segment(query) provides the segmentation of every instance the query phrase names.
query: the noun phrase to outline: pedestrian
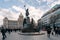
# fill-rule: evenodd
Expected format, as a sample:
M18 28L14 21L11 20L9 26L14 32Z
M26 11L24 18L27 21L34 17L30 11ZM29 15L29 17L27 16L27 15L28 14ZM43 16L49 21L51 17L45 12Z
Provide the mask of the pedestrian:
M6 28L5 30L2 26L1 32L4 40L6 37L6 33L5 35L6 31Z
M55 35L59 36L58 35L58 28L56 26L55 31Z
M59 34L60 36L60 26L58 30Z
M11 32L9 28L8 31L9 35Z
M51 31L52 35L54 35L54 31L53 27Z
M47 26L47 35L50 39L51 28L50 26Z

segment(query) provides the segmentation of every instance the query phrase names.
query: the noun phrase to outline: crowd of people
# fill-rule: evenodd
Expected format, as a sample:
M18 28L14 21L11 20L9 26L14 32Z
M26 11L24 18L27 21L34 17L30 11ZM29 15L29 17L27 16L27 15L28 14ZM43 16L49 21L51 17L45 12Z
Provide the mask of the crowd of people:
M58 35L56 36L60 35L60 28L58 27L51 28L50 26L46 26L47 36L48 37L50 38L50 34L54 35ZM3 37L1 38L5 39L7 36L6 37L6 32L10 33L9 34L13 31L11 30L7 29L9 30L3 28L2 26L1 32ZM16 30L15 31L16 33Z
M50 34L58 36L59 34L60 36L60 28L58 27L51 28L50 26L47 26L46 30L47 32L47 36L50 37Z
M55 27L54 31L55 33L55 35L60 35L60 28L59 27Z

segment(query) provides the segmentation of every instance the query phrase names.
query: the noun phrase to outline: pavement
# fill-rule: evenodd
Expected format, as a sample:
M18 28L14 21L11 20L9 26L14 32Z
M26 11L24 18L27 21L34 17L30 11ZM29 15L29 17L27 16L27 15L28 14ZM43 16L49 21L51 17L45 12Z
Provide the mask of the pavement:
M7 40L60 40L60 35L56 36L57 35L51 35L49 39L47 36L47 35L46 31L41 31L41 33L46 33L43 35L39 35L31 36L21 35L17 34L21 32L12 32L9 34L10 33L6 33L7 37L7 38L4 39ZM0 32L0 40L2 40L2 36Z
M21 33L17 33L21 35L31 36L40 35L44 35L46 33L42 32L34 32L26 33L28 32L24 33L20 32Z

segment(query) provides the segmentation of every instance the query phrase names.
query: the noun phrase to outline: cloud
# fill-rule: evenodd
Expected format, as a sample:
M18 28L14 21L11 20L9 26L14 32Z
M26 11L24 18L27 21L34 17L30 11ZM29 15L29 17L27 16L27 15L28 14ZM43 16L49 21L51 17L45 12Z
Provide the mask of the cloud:
M1 14L0 17L0 25L4 24L3 23L3 18L4 18Z
M60 0L58 0L50 4L51 8L57 4L60 4Z
M20 13L13 12L13 11L9 9L1 8L0 11L0 25L2 25L3 21L4 16L5 17L8 17L8 19L13 20L17 20L17 18L18 18Z
M11 16L12 14L9 9L0 9L1 10L0 13L2 16L12 18Z
M4 2L8 2L12 0L4 0Z
M13 5L15 6L13 6L11 7L20 13L22 13L25 18L25 9L22 8L18 6Z
M0 20L4 18L1 14L0 16Z
M17 0L23 3L25 3L25 1L23 0Z
M16 5L13 6L11 7L17 11L25 13L24 12L26 11L24 9L18 6L14 6Z
M41 18L41 17L44 13L44 11L39 8L35 8L34 6L27 5L29 10L29 15L30 13L29 17L34 19L35 21L36 23L37 21L37 20ZM22 11L22 13L24 16L25 18L25 9L22 8L18 6L15 5L11 7L17 11L20 11L20 14Z
M60 1L60 0L35 0L40 4L38 5L44 6L48 7L46 6L51 7L51 5L54 6L51 4L55 4L60 3L59 1ZM56 2L57 2L58 3L56 3ZM44 5L42 5L42 4L43 4Z
M41 17L44 13L42 12L44 11L38 8L32 7L34 6L29 6L29 10L30 16L31 18L35 18L34 19L37 23L37 20L41 18Z
M55 0L46 0L48 4L49 3L51 3Z
M39 3L42 1L40 0L35 0Z
M38 8L33 7L35 6L30 6L28 5L30 15L28 15L32 18L35 18L35 20L38 20L39 17L40 19L43 14L43 11ZM23 13L24 16L25 14L25 9L22 8L18 6L13 6L11 7L17 11L19 11Z
M47 10L52 7L55 6L56 4L60 4L60 0L36 0L36 1L33 1L33 0L28 0L28 2L26 2L25 0L17 0L23 3L23 4L26 4L27 8L29 8L29 13L31 14L29 15L31 18L34 18L35 20L38 20L39 18L41 18L42 15L44 14L44 12L46 12L46 10ZM20 13L22 13L24 16L25 17L25 9L20 7L20 6L13 5L12 7L7 9L6 8L2 8L0 9L0 18L1 20L0 20L1 23L3 23L1 22L4 17L8 17L10 19L14 20L17 19ZM4 0L5 2L11 1L11 0ZM40 3L38 5L35 5L36 3ZM13 8L14 10L18 11L16 12L12 10ZM29 3L33 3L29 5ZM36 6L35 8L34 5ZM39 7L37 8L37 6ZM40 8L42 8L42 10ZM44 8L45 10L43 10ZM44 4L44 3L46 3ZM41 5L39 6L39 5ZM15 1L15 0L14 0ZM37 2L36 1L37 1ZM33 5L32 5L33 4ZM42 4L43 4L43 5ZM48 9L47 8L48 8Z
M38 15L43 13L43 11L38 8L32 7L34 6L29 6L29 11L31 15L37 15L38 17ZM41 15L40 16L41 18Z

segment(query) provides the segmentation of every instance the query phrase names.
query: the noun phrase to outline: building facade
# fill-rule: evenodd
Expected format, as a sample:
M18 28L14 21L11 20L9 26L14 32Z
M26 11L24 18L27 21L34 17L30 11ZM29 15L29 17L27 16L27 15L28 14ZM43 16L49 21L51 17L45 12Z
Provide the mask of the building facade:
M50 23L50 18L51 16L56 14L60 14L60 4L58 4L56 5L47 12L41 17L41 20L38 20L42 22L42 25L46 25ZM60 19L56 21L56 24L59 24L60 26Z
M24 19L22 14L22 12L19 16L18 20L9 20L6 16L3 20L3 27L7 29L23 29L23 19Z

